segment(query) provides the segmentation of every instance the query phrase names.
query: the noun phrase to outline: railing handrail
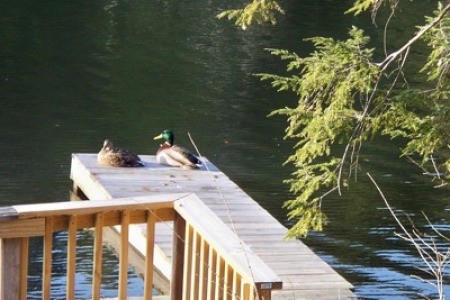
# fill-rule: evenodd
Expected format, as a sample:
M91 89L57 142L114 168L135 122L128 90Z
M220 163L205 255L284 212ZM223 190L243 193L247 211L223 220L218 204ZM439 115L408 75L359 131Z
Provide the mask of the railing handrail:
M214 245L215 250L226 260L230 262L240 273L245 275L247 280L256 284L272 284L266 289L281 289L282 285L282 281L249 247L227 226L194 194L191 194L174 202L174 208L183 218L187 222L191 224L210 245Z
M51 216L74 215L92 214L114 210L141 209L150 209L173 208L173 202L188 195L185 193L169 194L154 196L150 196L132 197L116 199L89 201L72 201L48 203L32 204L16 205L10 206L8 210L12 216L14 210L18 219L25 219ZM0 211L5 208L0 207ZM0 218L0 224L2 221Z

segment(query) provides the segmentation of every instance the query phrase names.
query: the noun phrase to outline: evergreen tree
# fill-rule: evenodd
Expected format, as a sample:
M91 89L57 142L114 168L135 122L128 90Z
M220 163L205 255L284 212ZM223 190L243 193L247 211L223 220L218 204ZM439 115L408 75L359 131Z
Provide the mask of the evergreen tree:
M369 38L362 29L351 27L347 40L337 40L327 37L315 37L305 40L314 44L315 50L308 56L302 57L287 50L270 49L271 53L286 63L288 75L258 74L261 80L268 81L279 91L291 91L298 96L297 106L283 108L275 111L270 115L281 115L287 118L286 138L296 140L295 150L286 162L295 165L295 171L287 182L296 198L285 201L285 205L289 210L289 218L296 222L290 230L290 237L305 236L310 229L321 230L327 219L321 209L324 198L332 192L341 193L342 187L348 186L350 175L357 171L359 164L358 156L362 146L378 135L386 135L392 138L402 138L405 142L402 153L435 178L439 187L445 185L450 178L450 73L450 1L438 2L433 15L425 17L415 34L401 47L390 53L385 50L385 57L381 62L374 59L374 49L368 47ZM250 24L268 22L275 23L277 14L285 12L275 0L255 0L243 8L223 12L218 17L231 19L245 30ZM412 86L407 80L404 70L409 63L409 52L420 42L428 44L428 56L420 71L424 76L426 84ZM398 8L400 0L357 0L347 12L357 15L369 10L374 21L381 6L387 5L391 12L384 30Z

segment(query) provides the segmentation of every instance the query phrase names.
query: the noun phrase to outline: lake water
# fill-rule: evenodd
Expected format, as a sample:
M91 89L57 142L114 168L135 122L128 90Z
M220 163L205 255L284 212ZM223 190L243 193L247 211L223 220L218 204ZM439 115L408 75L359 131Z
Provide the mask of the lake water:
M202 154L206 156L264 207L285 224L289 225L282 203L291 196L282 182L292 170L282 164L291 152L292 143L283 140L285 120L281 118L266 118L273 109L296 104L294 95L277 93L251 74L265 72L283 72L283 66L263 49L269 47L287 48L300 53L309 53L311 46L302 42L303 38L319 35L344 37L352 22L367 29L375 36L373 42L379 45L381 32L369 24L368 17L356 18L342 14L352 1L293 1L283 4L287 13L276 26L260 26L243 31L215 17L221 10L237 6L239 1L170 1L166 0L106 1L31 0L0 2L0 199L2 205L43 202L67 201L72 183L69 178L71 152L98 152L106 137L141 154L153 154L158 146L151 138L169 127L176 133L176 142L192 149L187 134L191 134ZM419 226L425 224L419 213L422 209L444 233L449 231L449 190L438 190L414 167L398 158L397 145L382 139L374 145L366 146L362 153L362 168L358 181L340 197L330 197L324 204L331 223L321 232L313 232L304 241L355 286L355 291L359 296L372 299L404 299L419 298L419 294L435 297L433 287L410 276L422 274L415 268L422 263L413 248L394 236L395 224L373 186L364 174L370 171L394 207L411 213ZM78 295L81 299L90 297L89 252L81 254L87 263L77 273ZM403 9L409 19L421 24L423 11L431 12L433 1L421 1ZM391 31L391 39L398 42L405 41L411 33L408 23L398 16ZM114 287L117 270L112 252L109 277L104 290L104 296L114 296L108 289ZM39 298L39 277L32 275L29 296ZM41 253L34 253L31 264L33 275L40 271ZM132 277L131 294L142 287L140 279ZM64 265L54 269L56 281L64 271ZM83 234L83 246L90 248L89 234ZM57 286L53 295L64 299ZM54 250L56 254L63 252L63 248ZM60 286L63 290L65 283L61 279Z

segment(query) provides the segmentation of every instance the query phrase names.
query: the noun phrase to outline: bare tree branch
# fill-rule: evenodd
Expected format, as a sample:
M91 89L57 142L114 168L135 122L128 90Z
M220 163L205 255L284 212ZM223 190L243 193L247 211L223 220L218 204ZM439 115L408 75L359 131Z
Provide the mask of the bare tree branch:
M392 61L396 60L398 56L399 56L404 52L413 44L419 40L429 29L437 25L442 19L450 10L450 3L448 3L443 9L433 22L432 22L425 26L421 28L417 34L398 50L394 52L389 55L379 64L378 65L380 69L381 73L385 71Z
M426 269L419 267L418 269L434 278L434 280L427 279L414 275L412 276L430 284L436 288L440 300L445 299L444 286L444 276L446 268L450 262L450 245L448 245L446 251L442 252L436 240L436 236L426 234L421 231L417 230L410 217L406 214L413 229L412 231L408 231L389 204L383 193L375 181L369 173L367 173L368 176L377 189L379 193L390 213L401 229L402 233L403 234L395 233L396 236L412 244L416 249L423 262L426 266ZM448 243L450 239L442 234L430 221L428 217L424 214L425 218L432 229L436 234Z

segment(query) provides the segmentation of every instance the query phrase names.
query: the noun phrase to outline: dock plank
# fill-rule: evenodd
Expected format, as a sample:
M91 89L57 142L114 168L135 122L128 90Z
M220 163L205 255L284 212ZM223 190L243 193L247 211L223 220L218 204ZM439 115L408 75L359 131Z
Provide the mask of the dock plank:
M258 255L283 281L283 290L273 292L273 299L281 300L292 299L354 299L353 286L334 270L301 241L295 240L285 241L287 229L281 224L246 193L215 166L205 158L201 158L205 164L198 170L186 170L158 164L154 156L140 155L146 166L142 168L117 168L97 165L96 154L73 154L71 176L74 182L90 200L106 199L151 195L155 196L176 193L194 193ZM166 260L170 260L172 253L172 237L173 227L171 223L165 222L156 223L155 243L164 255ZM145 229L141 226L141 230L145 233Z

